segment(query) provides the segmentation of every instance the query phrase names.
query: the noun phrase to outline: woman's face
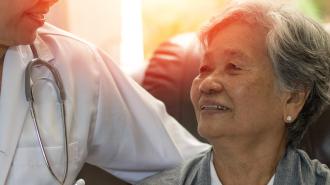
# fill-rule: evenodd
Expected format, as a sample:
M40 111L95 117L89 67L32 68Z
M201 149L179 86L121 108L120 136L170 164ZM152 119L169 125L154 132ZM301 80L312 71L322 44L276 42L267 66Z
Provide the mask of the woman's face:
M198 122L198 130L200 135L211 141L216 138L225 137L233 139L242 138L247 138L262 139L276 135L283 134L285 130L283 118L283 110L285 102L284 93L281 92L277 84L270 59L267 55L266 44L265 38L267 33L265 28L258 26L252 26L240 21L237 21L222 28L215 36L210 44L206 49L204 54L204 58L201 64L199 75L194 79L191 90L191 97Z
M35 39L36 35L36 30L43 25L45 20L44 16L49 10L49 8L58 0L0 0L0 45L8 46L24 44L30 44Z

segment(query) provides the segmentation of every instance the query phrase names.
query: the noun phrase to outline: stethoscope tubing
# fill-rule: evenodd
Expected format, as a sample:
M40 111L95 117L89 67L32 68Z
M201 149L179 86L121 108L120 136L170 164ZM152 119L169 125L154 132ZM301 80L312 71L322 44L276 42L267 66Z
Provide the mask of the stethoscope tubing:
M34 58L29 62L27 67L25 71L25 91L26 99L29 103L30 111L33 122L37 135L38 141L43 157L45 163L48 169L51 174L60 185L64 184L67 177L68 169L68 155L69 157L68 150L67 132L66 123L65 104L64 102L66 97L65 95L63 83L59 73L56 68L51 65L47 62L40 59L34 45L30 45ZM43 66L47 68L51 72L54 79L55 83L51 83L56 87L54 87L56 91L57 97L61 107L61 115L63 123L64 147L66 157L65 160L65 165L64 176L62 180L56 175L50 163L46 152L44 147L44 143L42 139L34 106L33 87L31 76L32 70L34 66Z

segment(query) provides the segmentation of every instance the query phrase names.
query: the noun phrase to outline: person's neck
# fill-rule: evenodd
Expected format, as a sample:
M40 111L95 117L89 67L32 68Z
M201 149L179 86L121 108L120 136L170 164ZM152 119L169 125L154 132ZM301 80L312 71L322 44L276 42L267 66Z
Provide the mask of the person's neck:
M277 142L271 139L267 140L259 140L247 141L246 138L241 140L225 139L225 141L220 141L213 143L211 142L213 146L213 156L214 154L213 162L218 176L221 181L224 185L266 185L274 174L278 163L281 159L284 154L286 146L286 140L285 133L282 138L277 141Z
M8 48L7 46L0 45L0 91L1 93L2 81L2 75L3 69L4 57L6 52Z
M4 58L6 52L8 48L9 47L0 44L0 59L2 63Z

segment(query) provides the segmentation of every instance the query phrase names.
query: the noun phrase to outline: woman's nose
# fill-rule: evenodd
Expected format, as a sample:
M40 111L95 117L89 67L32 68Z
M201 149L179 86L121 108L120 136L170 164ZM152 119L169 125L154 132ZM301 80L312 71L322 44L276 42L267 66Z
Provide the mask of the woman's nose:
M200 86L199 84L199 89L201 93L208 94L215 94L221 92L223 90L223 86L222 83L213 76L209 76L207 77L201 81Z

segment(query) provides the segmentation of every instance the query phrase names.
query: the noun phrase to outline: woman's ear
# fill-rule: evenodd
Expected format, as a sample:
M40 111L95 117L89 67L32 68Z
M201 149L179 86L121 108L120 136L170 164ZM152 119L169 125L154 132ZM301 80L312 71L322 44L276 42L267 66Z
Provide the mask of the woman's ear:
M309 94L309 91L305 90L306 91L302 91L288 92L285 101L283 119L285 123L289 124L293 122L298 116L304 105Z

